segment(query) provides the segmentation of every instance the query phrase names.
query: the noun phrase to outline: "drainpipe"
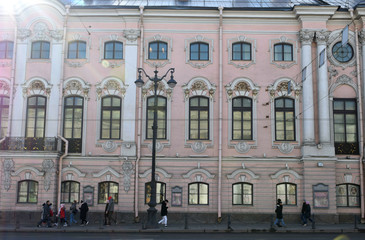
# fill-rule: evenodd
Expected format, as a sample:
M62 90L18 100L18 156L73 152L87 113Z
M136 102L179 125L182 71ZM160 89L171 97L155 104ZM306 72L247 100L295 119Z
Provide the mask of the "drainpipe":
M223 11L223 7L221 6L217 9L219 9L219 59L219 136L218 157L218 161L219 159L218 166L218 222L222 222L221 211L221 204L222 198L221 200L222 190L222 127L223 95L223 60L222 56L223 52L223 43L223 15L222 17Z
M62 174L62 164L63 158L67 156L68 154L68 147L69 143L66 139L59 135L58 136L64 143L65 141L65 151L63 155L61 157L60 155L59 161L58 178L58 186L57 199L58 209L60 208L61 196L61 192Z
M134 208L135 216L135 222L137 223L139 222L139 218L138 197L138 190L139 190L138 186L139 182L138 179L139 167L139 163L141 156L141 140L142 136L141 131L142 123L141 118L142 120L142 98L141 89L137 88L138 94L138 106L137 117L138 121L137 126L137 158L135 166L135 197L134 195L135 201L134 200L135 206L135 210ZM139 66L142 67L143 63L144 35L143 14L144 6L140 6L140 31L141 35L140 42L140 49Z
M61 60L62 58L61 65L61 69L64 69L61 73L59 87L60 85L59 92L59 102L58 111L59 109L58 116L58 136L64 143L65 141L65 150L64 154L60 157L59 156L58 184L57 201L58 209L60 208L61 200L61 193L62 171L62 166L63 160L68 154L68 141L64 138L61 135L61 125L62 111L63 89L64 75L65 69L64 60L66 48L67 23L70 5L66 5L66 14L64 19L63 34L63 51L61 55Z
M14 102L13 96L14 90L15 80L16 62L17 43L17 37L18 25L16 24L14 36L15 37L14 42L13 54L12 59L11 79L10 88L10 101L9 108L8 127L6 136L11 136L12 119L12 115Z
M359 160L360 180L360 184L361 204L360 202L361 210L361 222L365 224L365 216L364 203L365 205L364 196L364 181L363 170L364 172L363 165L364 148L363 133L363 120L362 101L361 80L360 73L361 69L360 68L359 51L358 32L356 24L354 20L353 11L353 9L349 9L350 14L355 27L355 31L356 51L356 67L357 77L358 97L359 111L360 133L360 156Z

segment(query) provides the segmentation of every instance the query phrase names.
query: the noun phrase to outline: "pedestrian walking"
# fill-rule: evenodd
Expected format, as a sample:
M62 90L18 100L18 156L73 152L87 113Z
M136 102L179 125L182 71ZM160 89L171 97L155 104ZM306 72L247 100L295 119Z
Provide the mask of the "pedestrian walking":
M71 227L72 223L77 223L77 220L76 222L75 217L78 211L77 208L77 202L75 199L70 208L70 219L69 223Z
M88 225L89 222L86 220L87 216L87 213L89 210L87 203L82 200L81 201L81 207L78 209L80 209L80 213L81 225L82 226Z
M167 227L167 221L168 207L167 203L168 205L168 201L167 199L163 201L161 205L161 213L162 219L157 223L162 224L164 224L165 227Z
M276 215L276 221L275 219L274 225L277 225L279 227L286 226L283 219L283 212L282 214L283 209L283 205L281 199L279 199L278 198L276 207L275 211Z
M111 195L108 199L109 203L108 202L106 212L107 216L107 220L106 224L107 226L111 225L111 220L113 220L116 225L117 223L117 222L114 216L114 200Z
M109 200L107 200L106 203L104 214L104 225L107 225L108 221L108 213L107 215L108 212Z
M47 225L49 228L52 227L50 219L50 206L51 204L49 200L47 200L44 204L43 202L42 209L41 220L38 222L37 227L41 227L41 225L43 222L47 223Z
M301 214L301 218L303 225L303 226L307 226L308 221L309 219L312 223L314 221L311 218L311 208L309 202L304 200L302 206Z
M62 226L66 227L67 226L66 219L66 209L64 204L61 204L59 209L58 212L57 216L59 217L60 221L60 226Z

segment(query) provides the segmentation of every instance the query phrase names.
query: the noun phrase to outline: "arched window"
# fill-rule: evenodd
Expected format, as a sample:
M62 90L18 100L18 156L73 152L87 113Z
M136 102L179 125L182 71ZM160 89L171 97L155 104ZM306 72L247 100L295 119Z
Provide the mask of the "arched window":
M64 99L64 116L63 135L69 142L69 152L74 153L81 153L82 149L82 138L83 116L83 104L84 98L77 96L71 96Z
M205 183L200 182L197 182L189 184L188 188L189 192L188 194L189 198L189 205L209 205L209 185Z
M162 182L156 182L156 203L160 203L166 199L166 184ZM147 204L150 202L151 198L151 193L152 187L151 189L151 184L152 183L148 182L146 183L145 184L145 203Z
M107 96L102 99L101 116L101 139L120 139L121 119L121 98L116 96Z
M336 202L338 207L360 207L360 186L358 185L346 183L347 184L342 184L336 185Z
M158 125L157 132L157 139L166 139L167 119L167 100L165 97L157 96L157 127ZM152 96L147 98L147 113L146 130L147 130L146 134L146 138L148 139L152 139L153 137L153 129L152 129L154 117L154 96Z
M167 44L166 42L156 41L154 42L149 43L149 46L148 59L155 60L166 60L167 58Z
M32 43L32 47L31 58L34 59L49 59L50 51L50 43L46 41L37 41Z
M356 99L333 99L333 118L335 150L336 154L359 154L359 146L357 134L358 134L357 127L357 108Z
M80 183L75 181L63 181L61 187L61 202L66 203L73 203L75 199L78 203L79 202L80 188Z
M0 96L0 138L2 138L6 136L8 127L9 107L9 97L5 96Z
M279 43L274 45L274 61L293 61L293 46L290 44L283 43Z
M281 183L276 185L276 199L281 199L284 205L297 205L297 188L296 184L290 183Z
M201 42L196 42L198 43L191 43L190 46L190 60L209 60L209 44Z
M252 140L252 101L250 98L244 97L237 97L233 99L232 104L232 139L235 140Z
M18 182L18 203L37 203L38 195L38 182L31 180L26 180Z
M0 59L12 59L13 55L13 47L14 43L10 41L1 41L0 44Z
M192 140L209 140L209 98L205 97L193 97L189 99L189 139Z
M294 100L289 98L277 98L279 99L275 99L275 137L276 141L295 141L295 115Z
M98 185L98 202L99 204L106 203L107 200L110 195L114 200L115 203L119 203L118 202L119 184L115 182L110 182L100 182Z
M86 42L82 41L73 41L68 44L68 59L85 59L86 57Z
M106 42L104 46L104 59L123 59L123 44L122 42L114 41L108 41L110 42Z
M249 61L252 59L251 50L251 44L249 43L243 42L240 42L232 44L232 60L240 60Z
M26 131L26 137L29 138L44 138L45 132L46 109L46 97L40 96L33 96L28 98L27 105Z
M232 185L232 204L235 205L253 205L253 185L249 183L241 182L240 182Z

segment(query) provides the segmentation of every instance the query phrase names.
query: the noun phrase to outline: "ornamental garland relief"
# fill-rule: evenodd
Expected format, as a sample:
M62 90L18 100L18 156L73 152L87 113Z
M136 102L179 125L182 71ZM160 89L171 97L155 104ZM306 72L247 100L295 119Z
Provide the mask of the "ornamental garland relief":
M133 170L134 168L132 162L128 160L127 160L123 162L122 167L122 171L124 183L123 182L125 192L127 192L127 194L130 189L131 183L131 175L133 174Z
M54 164L53 160L49 159L42 161L42 163L43 171L45 172L44 187L45 191L48 191L50 187L52 177L52 173L55 172L54 165ZM59 173L57 174L62 174L60 173Z
M11 183L11 172L13 171L14 167L14 161L11 159L5 159L3 163L4 179L3 185L5 190L8 191L10 189Z

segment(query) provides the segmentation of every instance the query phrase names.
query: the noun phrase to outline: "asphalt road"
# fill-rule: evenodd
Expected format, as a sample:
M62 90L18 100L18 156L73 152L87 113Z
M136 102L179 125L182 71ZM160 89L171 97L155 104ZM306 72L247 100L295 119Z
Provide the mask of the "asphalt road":
M245 239L250 240L272 240L276 239L281 240L360 240L365 240L365 233L352 233L340 235L339 234L317 233L242 233L66 233L54 232L47 233L43 232L39 233L7 232L0 232L0 239L3 240L74 240L72 239L81 240L93 240L97 239L120 240L183 240L201 240L205 239L214 240L220 239L239 240Z

